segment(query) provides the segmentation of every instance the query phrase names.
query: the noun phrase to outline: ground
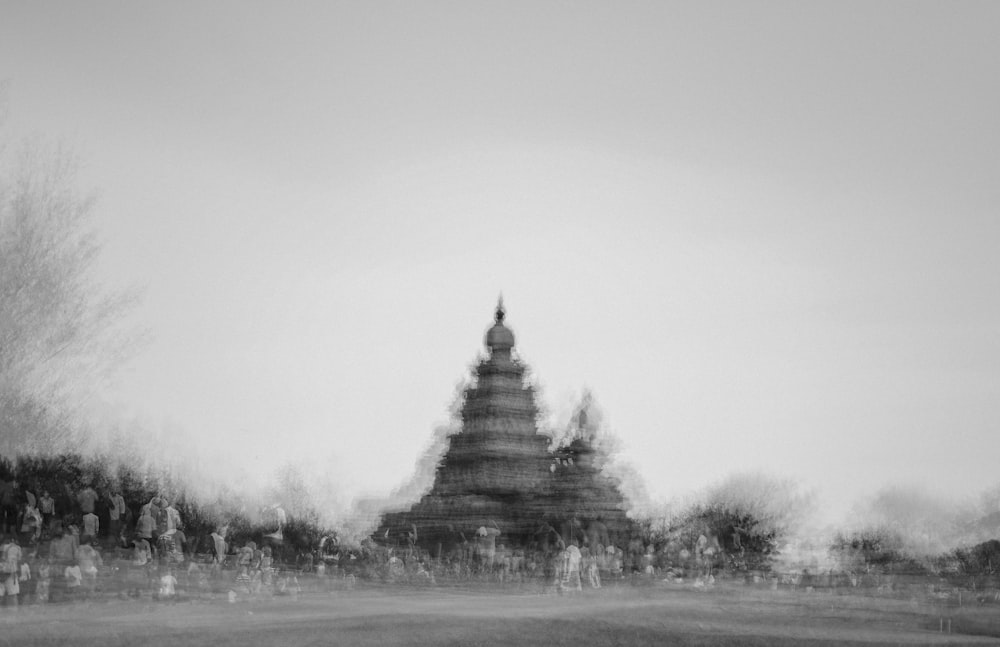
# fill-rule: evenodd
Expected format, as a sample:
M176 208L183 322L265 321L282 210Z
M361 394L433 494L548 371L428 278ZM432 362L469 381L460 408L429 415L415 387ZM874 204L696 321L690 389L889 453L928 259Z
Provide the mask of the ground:
M736 587L701 591L688 588L609 588L564 596L489 590L426 588L372 588L330 593L309 593L293 598L238 599L231 604L227 598L169 603L149 600L114 600L0 609L0 645L137 646L152 642L211 647L270 645L549 645L864 645L1000 645L1000 639L979 634L1000 635L1000 610L997 606L956 609L909 601L860 596L773 591ZM953 633L946 632L949 617Z

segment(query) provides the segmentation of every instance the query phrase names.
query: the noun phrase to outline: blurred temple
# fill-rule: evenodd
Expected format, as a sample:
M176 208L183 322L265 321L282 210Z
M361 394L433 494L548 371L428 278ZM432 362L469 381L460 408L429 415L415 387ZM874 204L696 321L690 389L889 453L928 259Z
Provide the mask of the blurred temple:
M629 529L625 503L616 481L604 475L594 447L594 430L587 417L588 397L574 416L573 429L561 447L549 449L553 439L539 432L534 389L525 383L526 367L515 354L513 332L504 324L505 312L501 297L495 313L495 323L484 337L488 353L475 370L475 383L464 392L461 432L449 437L449 445L437 469L434 483L429 493L407 511L387 513L374 536L377 541L399 547L419 548L436 558L460 554L485 543L512 548L554 549L575 541L579 547L594 543L592 550L627 540Z

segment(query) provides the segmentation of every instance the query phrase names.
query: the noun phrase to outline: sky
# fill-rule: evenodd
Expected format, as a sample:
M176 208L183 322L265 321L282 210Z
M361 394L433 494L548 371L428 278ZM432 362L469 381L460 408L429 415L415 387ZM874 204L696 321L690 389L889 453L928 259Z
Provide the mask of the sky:
M0 78L8 84L7 134L39 135L68 143L84 161L79 183L99 196L94 220L105 243L100 270L108 285L141 285L145 295L134 316L152 335L105 396L112 407L152 428L181 429L197 448L232 448L228 456L262 474L287 459L319 463L346 498L383 494L406 483L476 360L501 291L520 354L530 366L552 425L566 419L582 391L589 388L651 497L666 499L697 490L736 472L763 471L815 488L827 516L847 515L854 502L889 484L914 484L951 497L972 496L998 482L1000 404L1000 5L987 2L175 2L0 2Z

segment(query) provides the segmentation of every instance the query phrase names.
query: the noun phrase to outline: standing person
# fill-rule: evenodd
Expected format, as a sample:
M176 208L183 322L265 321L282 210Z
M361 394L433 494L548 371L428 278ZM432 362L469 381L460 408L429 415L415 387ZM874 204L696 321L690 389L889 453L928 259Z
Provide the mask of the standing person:
M81 545L87 545L96 540L98 536L100 525L98 516L92 511L83 515L83 531L80 540Z
M95 512L95 505L99 498L99 497L95 490L88 483L83 490L78 494L77 499L80 509L81 514L86 515L86 514Z
M588 544L592 554L596 554L595 552L598 545L602 546L606 546L611 543L608 528L603 522L603 517L599 516L595 520L590 522L587 526L587 534Z
M0 554L0 576L2 580L0 584L6 597L6 604L17 606L20 589L19 585L20 565L22 554L21 549L13 535L7 537L2 547L2 554Z
M136 525L136 536L147 541L151 544L152 543L155 527L155 521L153 517L152 510L150 506L144 506L141 512Z
M68 600L72 600L76 598L80 589L83 575L80 567L78 563L74 563L66 567L63 571L63 575L65 583L65 593Z
M32 579L32 565L26 558L20 563L19 582L20 593L24 599L29 600L33 599L36 588L36 584ZM35 559L31 557L31 562Z
M598 560L596 552L592 552L588 547L584 547L581 551L582 555L582 564L591 587L596 589L601 587L598 564Z
M273 579L274 563L272 555L272 550L270 546L264 546L261 552L261 558L259 564L259 568L261 575L262 586L269 587L273 584Z
M37 572L35 593L37 602L42 603L48 602L50 597L51 567L48 560L43 560L39 566Z
M127 595L134 597L139 597L141 593L149 585L152 554L149 542L144 538L136 536L133 541L133 557L127 572Z
M563 588L569 590L578 591L582 591L581 572L581 566L582 556L576 540L572 540L566 550L566 569L563 582Z
M69 531L57 525L56 527L57 535L50 543L49 550L49 555L50 559L58 568L56 572L59 573L63 567L67 566L75 560L75 548L71 537Z
M103 564L102 558L97 548L97 540L95 539L90 542L86 542L78 549L78 562L81 572L84 594L88 596L92 595L96 589L96 586L99 569Z
M166 527L163 532L170 532L178 530L182 527L181 516L178 510L168 501L164 499L163 502L163 506L164 522Z
M16 502L18 507L18 513L17 522L18 530L23 525L25 516L27 509L26 505L35 508L37 504L37 500L33 486L27 483L19 483L18 485Z
M24 487L24 495L25 501L33 507L37 507L37 500L36 495L37 489L34 485L30 485Z
M186 550L186 537L181 530L174 529L168 531L160 536L157 542L158 552L161 563L165 562L169 564L180 563L184 562Z
M480 568L485 572L491 572L495 561L496 551L496 538L502 534L495 521L490 520L488 526L481 526L477 531L477 551L480 562Z
M252 565L256 548L256 544L250 541L239 550L236 561L237 569L235 580L240 585L246 586L249 593L252 577Z
M132 510L130 506L126 504L124 513L120 517L120 530L118 538L119 546L126 549L131 548L131 539L134 535L136 524L135 524Z
M411 524L412 528L405 533L406 544L405 561L408 565L416 550L416 544L418 537L416 524Z
M53 524L56 518L55 513L55 501L50 495L47 489L43 489L38 502L39 504L38 509L42 516L42 526L45 531L47 536L50 536L54 529Z
M114 488L109 494L108 510L109 512L109 534L118 544L122 529L122 522L125 515L126 509L125 501L118 489Z
M141 506L137 523L137 532L140 525L151 524L150 535L149 539L152 540L158 536L158 525L161 519L160 510L160 506L161 500L158 496L154 496L149 502ZM142 517L148 517L150 521L144 521ZM165 520L163 526L165 527Z
M22 542L27 546L32 547L32 553L37 552L37 546L41 533L42 519L41 514L29 501L24 504L25 508L22 517L22 522L20 530L22 538Z
M213 573L220 571L226 556L228 549L224 534L225 530L221 528L212 532L210 536L212 540L212 547L213 565L212 569Z
M70 523L67 528L68 532L69 543L72 548L72 553L74 556L74 560L77 551L80 545L80 528L74 523Z
M152 560L152 555L151 546L147 538L137 535L133 541L134 548L132 564L135 566L145 567Z
M176 591L177 581L174 568L169 569L163 568L161 570L159 596L157 597L161 600L168 601L175 599Z
M546 557L546 577L551 573L552 579L551 581L556 592L561 592L565 576L567 572L568 553L564 545L549 552Z

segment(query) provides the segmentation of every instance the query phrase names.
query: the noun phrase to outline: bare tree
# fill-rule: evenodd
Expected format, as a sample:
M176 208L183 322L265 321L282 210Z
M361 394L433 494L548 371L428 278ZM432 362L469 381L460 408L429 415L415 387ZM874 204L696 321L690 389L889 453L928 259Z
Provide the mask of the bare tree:
M94 272L101 246L90 222L95 203L93 196L82 194L76 186L78 164L76 158L61 148L49 146L36 137L19 147L0 146L0 452L6 455L65 447L80 427L76 410L96 385L102 384L121 363L129 349L135 348L136 332L120 324L138 296L135 290L108 290L101 285Z

